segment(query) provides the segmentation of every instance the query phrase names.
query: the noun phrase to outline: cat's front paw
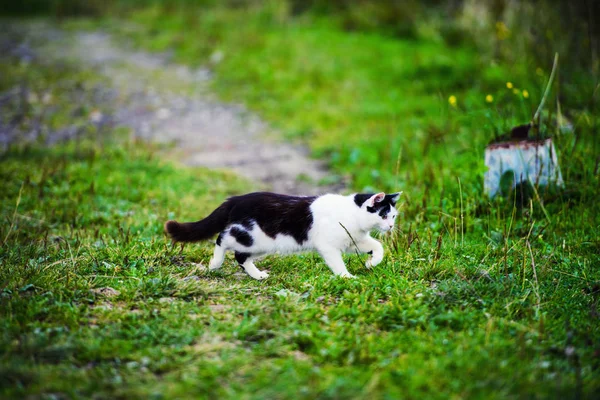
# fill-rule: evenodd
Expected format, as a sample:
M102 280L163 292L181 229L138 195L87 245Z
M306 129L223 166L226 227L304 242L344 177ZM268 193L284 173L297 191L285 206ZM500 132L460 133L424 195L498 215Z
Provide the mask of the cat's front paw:
M348 272L345 272L338 275L338 276L343 278L352 279L350 278L354 278L356 277L352 274Z
M382 260L381 258L373 259L375 258L370 258L366 261L365 265L367 269L369 269L379 264Z

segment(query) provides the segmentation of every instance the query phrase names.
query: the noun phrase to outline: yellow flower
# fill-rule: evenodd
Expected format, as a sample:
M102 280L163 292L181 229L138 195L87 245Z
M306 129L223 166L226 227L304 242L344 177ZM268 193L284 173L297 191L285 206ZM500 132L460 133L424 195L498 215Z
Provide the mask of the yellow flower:
M519 89L515 88L513 90L513 94L517 95L521 93L520 92Z
M486 102L488 103L492 103L493 101L493 96L490 94L488 94L485 98Z
M495 25L496 29L496 34L499 40L503 40L507 38L510 34L510 30L509 29L504 22L500 21L497 21Z
M511 82L507 82L506 85L507 88L509 89L513 88L513 84Z
M457 100L456 96L452 95L450 97L449 95L448 101L451 106L456 107L457 101Z
M527 90L523 90L522 93L522 94L524 98L528 98L529 96L529 94Z

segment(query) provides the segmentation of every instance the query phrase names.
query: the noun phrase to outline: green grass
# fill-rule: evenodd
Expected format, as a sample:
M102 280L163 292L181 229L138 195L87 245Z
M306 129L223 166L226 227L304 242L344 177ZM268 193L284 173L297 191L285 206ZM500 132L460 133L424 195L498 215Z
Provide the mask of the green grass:
M354 255L347 258L351 272L359 275L357 280L335 279L317 256L271 257L260 263L272 272L265 283L233 274L238 270L230 258L222 272L207 273L195 263L206 263L211 250L209 245L188 246L183 253L162 236L162 222L174 216L189 219L205 214L225 196L243 190L243 184L221 174L175 168L162 163L140 146L78 149L70 145L55 148L12 151L2 159L2 214L7 220L0 232L1 239L0 382L5 397L57 393L73 397L234 397L263 398L434 397L570 397L580 393L590 397L598 388L598 320L598 243L591 229L568 230L569 216L557 227L549 223L517 222L504 236L496 219L486 227L498 229L488 239L479 234L436 235L431 227L419 227L419 237L409 245L410 236L388 238L386 262L371 271L364 270ZM106 297L92 290L107 287L118 290L116 297ZM403 230L415 222L403 220ZM586 211L575 206L573 213Z
M207 244L173 248L161 232L166 218L199 219L228 195L246 191L248 184L228 174L176 167L161 160L156 149L124 139L125 133L106 132L106 139L89 126L83 139L49 148L35 144L15 146L2 155L0 206L4 223L0 228L0 394L9 397L65 395L70 397L183 398L214 397L237 398L593 398L600 388L599 262L598 147L592 109L570 109L576 133L556 136L566 188L559 193L534 198L523 207L514 207L510 200L487 201L481 193L483 147L495 131L527 120L542 86L541 78L513 78L507 66L480 65L472 49L450 49L439 43L396 40L375 35L348 34L320 22L302 20L277 23L260 12L249 14L216 8L186 17L165 14L158 22L156 10L146 10L131 17L140 25L117 29L140 45L159 50L173 45L180 62L203 63L217 48L225 53L223 61L215 67L215 90L225 98L244 102L292 139L306 139L316 154L328 158L337 174L350 176L355 189L368 187L406 190L397 232L385 238L386 256L383 264L367 272L356 255L345 258L356 280L334 279L318 255L270 257L258 264L272 275L262 283L240 274L231 257L221 272L207 273L196 263L207 263L212 248ZM39 94L51 88L58 104L49 124L84 123L87 114L73 113L69 90L81 82L95 83L93 74L75 69L59 71L37 65L23 66L1 60L0 88L4 90L24 80ZM516 96L504 86L507 80L530 91L530 99ZM38 111L32 106L20 123L27 128ZM112 298L93 290L108 287L118 290ZM457 108L448 105L449 95L457 96ZM488 92L496 98L490 106L484 101ZM3 107L3 117L17 111Z
M174 216L189 219L205 214L225 196L243 190L243 184L229 176L201 170L183 170L160 162L142 146L76 148L69 144L51 149L13 150L2 158L2 215L6 218L1 233L0 383L5 396L59 393L72 397L234 397L263 398L434 397L571 397L578 393L591 396L598 387L598 320L598 243L590 229L563 230L573 218L566 216L560 225L519 221L504 236L496 219L486 227L495 229L487 239L479 234L436 235L431 227L419 227L419 237L409 245L410 236L388 238L386 262L371 271L364 270L354 255L347 258L351 272L359 275L357 280L335 279L317 256L271 257L260 263L272 272L265 283L233 274L238 270L230 258L222 272L208 273L196 265L210 257L210 245L188 246L183 253L162 236L162 222ZM109 298L92 290L109 286L119 293ZM415 222L403 220L403 230ZM586 211L575 206L574 213Z

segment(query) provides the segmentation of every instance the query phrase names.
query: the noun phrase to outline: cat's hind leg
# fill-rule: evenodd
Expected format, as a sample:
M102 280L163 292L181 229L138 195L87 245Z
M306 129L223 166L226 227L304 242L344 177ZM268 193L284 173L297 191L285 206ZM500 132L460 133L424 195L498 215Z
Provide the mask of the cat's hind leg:
M218 237L215 246L214 252L212 257L209 263L209 270L215 270L220 268L224 260L225 254L226 249L222 245L222 232Z
M253 261L254 255L250 253L238 252L236 250L235 255L236 260L249 276L253 278L258 280L262 280L268 278L269 274L265 272L261 271L255 266Z
M354 278L354 275L350 274L347 269L343 260L342 255L340 250L333 247L328 246L317 249L333 273L337 276L348 278Z

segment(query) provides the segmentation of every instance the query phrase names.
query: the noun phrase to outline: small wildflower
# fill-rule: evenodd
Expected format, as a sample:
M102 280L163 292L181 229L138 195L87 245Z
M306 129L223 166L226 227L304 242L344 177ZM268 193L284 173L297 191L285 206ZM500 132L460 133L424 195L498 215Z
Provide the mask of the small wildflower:
M529 94L527 90L523 90L522 92L522 96L525 98L529 98Z
M495 23L497 39L501 40L505 40L510 34L510 30L509 29L504 22L500 21L499 21Z
M520 92L519 89L515 88L513 90L513 94L517 95L521 93Z
M512 82L508 82L507 81L506 86L508 89L512 89L513 87L513 86Z
M492 103L493 101L493 96L490 94L488 94L485 99L487 103Z
M457 101L457 100L456 96L452 95L448 98L448 100L449 104L454 107L456 107Z

